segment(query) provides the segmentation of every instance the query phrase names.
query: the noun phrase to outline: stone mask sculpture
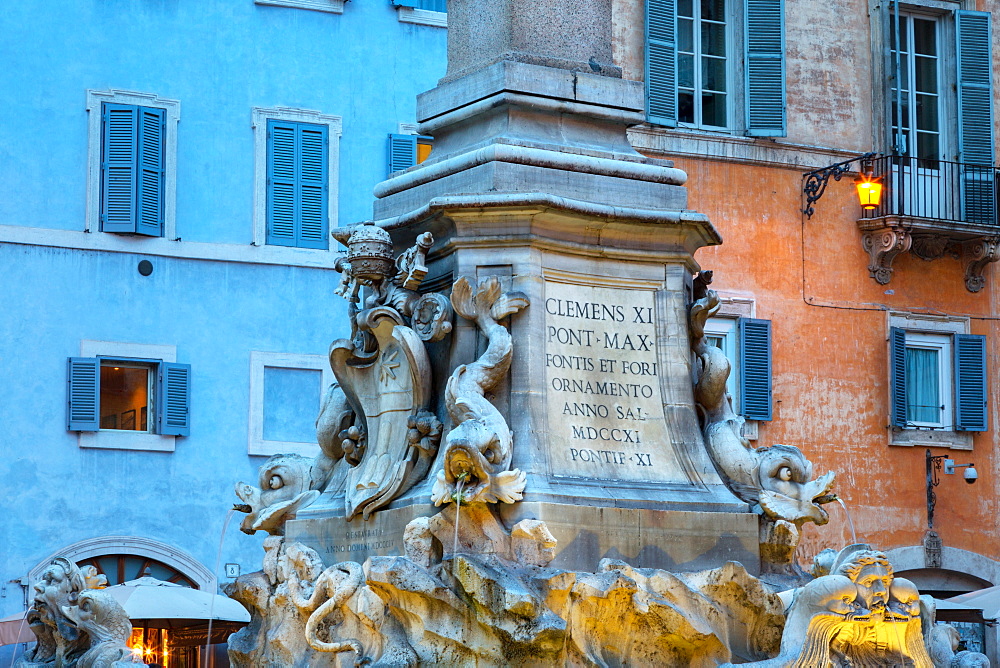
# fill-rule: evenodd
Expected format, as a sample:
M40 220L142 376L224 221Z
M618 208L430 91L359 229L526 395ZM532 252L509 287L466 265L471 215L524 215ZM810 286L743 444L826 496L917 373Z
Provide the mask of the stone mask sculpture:
M893 570L885 554L865 544L856 544L843 549L834 560L831 573L817 578L797 590L788 611L779 655L773 659L745 665L761 668L870 667L885 666L888 658L900 665L910 665L920 668L932 668L933 664L926 650L921 630L920 594L910 581L893 577Z
M285 454L272 456L259 469L259 488L241 482L236 485L236 494L244 503L236 508L248 512L241 525L241 530L251 535L260 529L274 535L282 535L285 520L300 508L308 505L321 495L319 491L310 489L312 461L298 455Z
M56 557L33 586L35 593L32 607L27 614L27 620L37 640L36 646L30 649L14 664L15 668L37 668L55 666L65 668L113 668L142 665L125 644L133 629L126 613L111 596L96 589L106 585L107 581L92 565L82 569L64 557Z
M132 625L125 611L111 595L99 590L88 590L81 593L75 606L65 606L62 611L75 625L89 636L89 647L77 663L77 668L111 668L115 666L125 664L134 666L138 660L126 644L132 631Z

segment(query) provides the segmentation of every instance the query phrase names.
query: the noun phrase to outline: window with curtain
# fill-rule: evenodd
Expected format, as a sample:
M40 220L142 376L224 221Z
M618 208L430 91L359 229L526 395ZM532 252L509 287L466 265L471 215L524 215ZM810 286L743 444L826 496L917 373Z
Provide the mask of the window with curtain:
M771 321L758 319L717 317L708 319L705 329L707 343L721 349L730 362L730 374L727 380L727 390L732 398L734 411L750 420L771 420Z
M986 345L984 335L957 334L914 331L892 326L890 330L890 347L892 403L892 425L900 429L927 429L951 431L986 431L988 424L987 408Z
M944 407L941 386L942 377L941 370L941 350L936 348L916 347L909 345L906 348L906 413L908 422L915 425L944 427L943 418Z

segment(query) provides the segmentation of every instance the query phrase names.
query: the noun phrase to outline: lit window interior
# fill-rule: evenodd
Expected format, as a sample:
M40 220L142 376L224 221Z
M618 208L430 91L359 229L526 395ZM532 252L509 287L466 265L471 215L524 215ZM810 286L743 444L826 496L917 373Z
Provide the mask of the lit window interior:
M100 379L100 429L140 431L148 431L148 415L150 392L150 368L145 366L111 361L102 361Z
M416 150L417 150L416 159L417 164L423 163L430 156L432 149L432 143L428 141L418 140Z

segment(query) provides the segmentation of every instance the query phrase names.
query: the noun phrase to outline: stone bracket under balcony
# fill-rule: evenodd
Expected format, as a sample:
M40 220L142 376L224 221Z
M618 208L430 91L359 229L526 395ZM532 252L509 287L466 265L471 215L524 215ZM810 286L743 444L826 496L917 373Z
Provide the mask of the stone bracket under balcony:
M879 217L859 219L857 223L862 233L862 246L869 256L869 273L879 284L887 285L892 277L894 259L901 253L909 252L924 260L931 261L949 255L961 260L965 267L965 286L971 292L979 292L985 284L984 270L987 265L1000 259L1000 230L994 225L895 215L887 215Z

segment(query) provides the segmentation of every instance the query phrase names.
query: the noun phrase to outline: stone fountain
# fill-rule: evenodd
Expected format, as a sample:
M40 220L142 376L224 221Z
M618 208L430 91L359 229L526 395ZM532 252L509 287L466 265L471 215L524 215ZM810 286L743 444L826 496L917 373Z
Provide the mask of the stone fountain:
M704 338L704 323L720 306L708 272L699 272L694 251L722 240L705 216L686 209L685 174L668 161L645 158L630 148L625 129L643 121L643 84L623 79L611 60L610 0L450 0L448 74L417 103L421 133L435 137L432 157L376 187L375 221L340 229L333 235L345 246L338 292L348 302L347 336L331 343L330 364L338 382L329 388L316 426L320 457L275 456L263 465L256 485L238 484L244 532L265 531L263 570L240 577L227 592L251 610L253 623L230 638L230 657L237 666L589 665L930 666L960 659L942 649L933 661L927 649L933 611L909 582L894 577L883 553L859 544L822 559L811 578L800 570L794 555L803 523L826 524L834 474L815 477L810 463L795 446L751 447L726 392L729 361Z

